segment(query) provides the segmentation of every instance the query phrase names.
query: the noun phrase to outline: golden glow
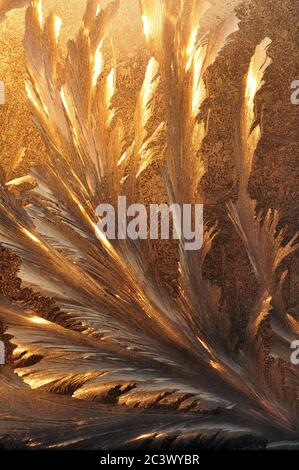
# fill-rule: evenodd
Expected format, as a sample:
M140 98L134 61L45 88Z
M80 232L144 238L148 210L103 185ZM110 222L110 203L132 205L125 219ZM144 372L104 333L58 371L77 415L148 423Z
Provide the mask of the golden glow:
M122 155L118 161L117 166L119 166L126 160L127 152L125 151Z
M93 222L88 213L82 205L77 197L69 190L69 193L74 202L76 203L82 214L85 219L91 227L94 232L95 232L96 236L110 252L114 251L112 246L108 239L105 236L99 229L95 223Z
M141 17L143 25L143 29L145 38L148 42L151 42L151 46L153 46L156 51L162 46L162 41L163 29L167 16L169 21L172 21L169 17L167 3L169 3L168 0L145 0L141 2L142 4L142 15Z
M142 97L143 95L143 100L146 104L151 94L151 90L153 86L152 82L155 75L157 73L158 67L157 63L153 57L152 57L148 63L146 70L143 86Z
M13 353L12 353L14 357L16 357L23 353L24 352L24 348L22 346L18 345L13 351Z
M250 64L246 78L246 82L244 88L243 106L241 122L242 124L242 138L244 149L244 154L241 163L242 167L241 176L241 190L247 190L249 178L252 168L253 156L261 136L261 130L258 124L253 131L252 128L255 118L254 103L256 95L264 83L263 80L264 73L271 61L267 54L267 49L271 42L270 38L265 38L256 48L253 56L251 59Z
M48 107L44 104L44 103L43 101L42 104L44 111L45 112L48 117L49 115Z
M144 80L141 91L142 121L143 126L145 126L149 119L151 114L149 107L152 98L156 89L158 82L155 78L158 72L158 62L152 57L148 63L146 71Z
M101 49L102 45L102 41L97 48L95 53L94 60L94 71L92 81L92 86L95 87L98 79L103 70L103 57Z
M50 325L51 323L43 318L35 315L31 317L29 317L29 319L30 321L35 324L40 325Z
M257 90L257 78L253 75L253 71L251 68L248 73L246 85L246 97L248 100L248 104L250 107L251 109L253 106L254 98L256 94Z
M60 17L56 16L54 18L54 27L56 40L58 41L59 36L62 24L62 21Z
M106 101L108 105L107 108L108 109L107 114L108 115L107 120L107 125L109 125L114 116L114 110L110 108L110 103L113 96L115 92L115 70L116 69L112 68L106 79Z
M192 114L194 118L197 115L201 104L204 99L205 95L205 89L203 81L201 79L201 74L206 52L206 46L200 46L197 50L194 56L193 71L192 99Z
M108 239L103 232L99 229L97 225L94 224L94 228L95 234L97 238L105 247L109 252L113 252L114 250L111 244Z
M192 58L195 50L197 34L198 34L198 27L197 27L193 29L189 39L188 45L186 50L187 58L188 56L188 61L186 69L186 71L189 70L192 62Z
M47 251L49 251L47 247L33 234L28 230L26 228L22 227L21 229L24 234L32 241L36 244L40 246L42 248Z
M196 303L194 308L192 296L192 273L188 272L188 260L181 256L180 274L184 277L179 284L180 296L176 305L171 312L159 297L159 293L150 281L146 287L147 273L137 252L135 256L130 246L120 245L109 241L95 224L96 218L93 206L96 202L97 194L93 181L98 179L99 166L102 171L101 179L105 179L107 167L108 174L107 187L112 201L119 188L119 176L125 175L121 181L127 178L132 166L135 170L135 159L140 158L138 153L134 154L130 146L127 154L119 151L124 145L128 145L126 128L118 135L114 126L111 130L105 127L106 122L102 123L102 113L104 122L108 116L113 116L113 110L109 109L109 105L115 92L115 75L117 69L112 68L106 79L106 66L103 81L103 95L99 103L95 103L97 97L95 91L89 96L90 89L87 90L88 100L88 112L85 112L85 101L77 107L75 86L71 82L60 89L61 80L53 80L53 83L47 83L46 78L50 68L48 63L43 59L48 57L46 50L40 65L34 69L35 61L30 61L30 54L28 54L28 69L31 74L32 83L26 84L26 91L30 99L36 108L36 119L41 118L40 114L48 109L44 106L43 99L49 107L51 119L40 123L45 138L55 151L55 160L61 163L57 169L57 187L53 195L53 200L50 204L51 213L61 212L60 222L57 226L53 226L53 242L43 241L42 235L36 229L29 227L30 231L18 224L19 234L23 232L22 238L26 248L26 243L33 251L49 250L50 264L58 268L57 281L59 277L59 270L62 278L68 275L73 281L73 286L78 286L74 301L84 304L86 298L87 308L79 312L77 322L82 321L82 326L87 329L81 334L84 340L84 335L93 341L93 332L95 336L94 344L96 349L96 324L93 331L92 312L88 314L89 304L107 304L107 311L118 318L121 313L128 316L125 323L129 331L132 324L134 334L135 326L141 323L139 330L142 335L142 321L147 317L152 318L153 322L146 322L144 329L148 329L168 345L174 347L174 351L182 351L182 355L192 362L191 366L197 367L197 362L203 360L206 366L209 366L215 370L212 375L219 375L219 381L236 383L236 389L242 390L246 386L254 388L256 384L252 381L247 386L245 372L238 379L238 372L242 370L243 364L230 358L229 354L217 360L218 350L213 341L193 336L196 329ZM174 133L168 132L169 140L173 137L173 149L166 149L161 156L165 153L169 167L169 178L174 194L172 198L180 200L180 194L184 192L184 187L180 183L184 176L185 167L181 164L180 159L185 158L186 164L191 170L187 174L186 182L191 186L194 180L193 173L197 172L191 158L193 150L192 146L195 133L201 129L196 126L194 118L198 112L205 92L201 77L205 68L205 58L207 50L205 45L198 47L198 27L188 28L188 33L183 39L179 32L175 44L165 44L165 53L171 55L173 46L175 58L170 69L166 68L165 77L165 83L175 83L176 88L173 94L169 93L169 100L165 105L171 107L174 112L182 110L181 116L175 116L181 122L176 126L177 119L172 119L172 113L162 113L168 116L168 129L174 129ZM37 388L60 378L64 378L59 385L61 393L68 392L65 389L72 372L71 365L63 368L63 360L65 353L62 334L62 348L53 334L52 348L50 343L51 335L49 335L48 345L49 353L47 358L47 351L41 340L39 345L39 338L32 338L32 333L37 330L45 331L59 329L60 327L37 315L29 314L23 321L28 330L23 332L13 326L12 331L15 335L16 341L24 344L23 348L18 348L13 354L22 351L26 352L31 347L27 357L33 354L39 355L39 348L44 359L41 366L36 366L34 361L27 366L23 368L23 375L32 388ZM88 75L88 85L96 86L105 65L104 61L102 44L97 41L93 45L94 31L92 27L92 34L86 39L86 43L81 49L78 41L78 50L72 59L73 83L80 82L84 70ZM143 85L138 99L141 110L139 122L146 124L151 115L151 104L158 82L158 62L152 57L147 66ZM73 380L69 380L71 384L77 382L79 389L74 392L74 396L85 398L85 393L89 386L83 387L85 380L88 376L93 377L92 373L83 374L84 360L88 361L86 368L93 366L93 359L97 353L93 351L92 345L88 348L89 340L85 349L92 351L82 355L83 346L77 350L75 344L72 352L67 355L71 360L64 363L74 363ZM126 328L122 336L115 337L112 324L112 334L109 333L109 325L104 324L102 341L106 340L113 345L103 352L111 350L112 366L100 364L95 374L107 374L102 381L104 387L106 378L108 383L117 378L118 367L117 358L117 352L113 355L114 348L113 343L120 343L119 349L126 347L122 338L126 335ZM156 17L153 13L142 17L145 36L154 43L155 56L159 55L162 49L158 47L164 39L163 33L159 39ZM179 396L180 388L184 386L184 378L177 377L170 375L168 385L166 381L167 375L157 369L156 379L153 379L156 390L164 385ZM248 73L246 87L246 97L251 106L253 106L254 98L259 86L257 70L252 66ZM117 263L112 262L107 256L107 267L101 252L98 258L95 256L96 244L93 248L94 231L99 239L107 253L111 251L111 258L117 259ZM131 438L138 442L148 438L158 438L164 435L151 432L139 428ZM141 369L136 379L141 381L140 395L145 394L140 404L147 403L146 384L143 388L143 383L148 379ZM77 260L81 252L91 253L90 259L94 254L94 263L87 270L88 257L85 266ZM58 41L62 22L60 18L54 17L52 27L52 35L54 30ZM142 355L142 350L134 345L134 340L133 345L127 347L132 353L126 356L133 361L135 356ZM49 269L49 280L45 279L45 285L50 284L49 289L57 290L59 297L67 296L68 292L59 293L59 285L51 286L51 273ZM128 171L115 171L115 165L121 165L127 157L129 161ZM61 243L56 242L56 228L59 233L60 226L65 228L65 240L62 233ZM161 138L157 139L157 149L168 143L167 137L161 134ZM73 144L69 138L70 133L73 133L75 145L80 144L80 152L74 152ZM47 184L42 181L40 192L47 199ZM169 370L175 362L176 356L170 358L166 357L165 361L169 366ZM61 356L61 367L58 371L55 365L56 356ZM120 294L113 295L113 290L108 285L114 282ZM57 62L57 67L61 72L61 77L68 74L63 72L63 62ZM68 115L72 118L65 121L61 118L63 107ZM36 273L29 272L28 280L32 282L36 280ZM40 24L43 20L41 2L33 4L39 5ZM183 170L179 176L176 184L176 167ZM153 399L154 393L149 386L149 402ZM132 382L134 378L134 370L129 377L129 371L127 381ZM191 379L187 384L187 389L193 393ZM196 149L200 149L201 140L195 140ZM193 356L189 353L195 343L196 349ZM81 369L76 366L76 357L79 357ZM177 16L169 28L177 26ZM134 121L132 128L133 133L137 134ZM130 402L130 398L124 397L123 402ZM85 231L85 224L93 230ZM107 274L101 272L104 268L108 268ZM138 347L138 330L135 341ZM146 154L144 152L140 156L143 160ZM160 0L166 5L169 0ZM95 393L98 393L97 384L95 384ZM110 184L110 171L112 175L112 184ZM184 388L180 394L185 397ZM118 277L122 282L117 286ZM165 25L169 25L167 15ZM127 77L127 67L125 67L125 77ZM51 172L49 176L51 182L53 177ZM50 238L52 231L46 232ZM101 11L98 4L97 14ZM73 171L72 167L77 171L79 176ZM103 187L104 196L107 188ZM162 199L166 198L163 190ZM86 28L83 33L89 34ZM81 423L75 420L74 425ZM105 315L101 321L105 323ZM80 32L79 40L83 38ZM76 226L76 216L79 220ZM127 333L129 345L131 342ZM217 342L216 328L215 343ZM146 433L139 436L139 432ZM39 39L43 40L42 33ZM218 318L215 314L215 323ZM163 53L161 61L163 66ZM159 112L157 118L161 119ZM186 196L190 195L188 189ZM37 28L34 23L35 33ZM160 189L155 187L155 192ZM47 222L52 222L50 217ZM287 318L292 322L292 317ZM54 55L53 60L58 59ZM187 122L185 128L185 116ZM156 119L152 123L156 125ZM179 145L176 145L176 137ZM136 185L138 192L140 187ZM209 248L207 240L207 252ZM77 262L77 268L73 267ZM121 302L114 300L119 298ZM197 388L197 382L193 387ZM134 303L132 308L131 299ZM168 100L166 88L166 99ZM130 165L132 159L134 164ZM70 175L74 178L72 182ZM48 227L42 225L43 229ZM86 56L85 51L89 51ZM195 312L193 317L193 307ZM129 137L131 137L131 128ZM217 397L218 390L215 393ZM52 63L56 66L56 62ZM176 74L178 70L178 78ZM174 99L178 96L178 100ZM183 106L179 105L183 102Z
M49 116L49 113L48 108L42 100L40 97L40 101L38 101L35 94L32 89L30 82L27 81L25 84L25 89L27 96L36 109L40 112L41 112L40 103L41 103L43 109L46 115ZM39 93L39 90L36 91Z
M39 109L39 104L34 94L33 93L30 82L27 81L25 84L25 90L28 97L31 102L38 111Z
M67 101L64 90L63 86L60 91L60 94L63 105L68 116L70 116L69 109Z
M143 434L139 436L132 440L136 441L144 439L151 437L154 437L155 435L155 433L146 433L148 434Z
M43 22L43 18L42 5L42 0L37 0L36 6L37 8L38 16L40 25L42 26Z
M25 235L29 238L36 243L38 243L39 245L40 242L38 238L25 228L22 229L22 230Z
M147 40L150 39L151 31L150 23L148 17L146 15L142 15L143 28L145 36Z
M37 379L31 378L31 376L27 377L23 377L25 383L27 383L32 389L36 389L48 384L57 379L54 377L48 377L44 379ZM22 377L22 373L21 375L19 371L17 371L18 375Z
M246 82L245 97L246 111L248 123L251 128L251 122L255 116L253 116L254 110L254 101L256 94L259 90L263 84L263 76L265 71L272 61L267 54L267 49L271 42L270 38L265 38L256 48L255 53L251 60L247 76Z
M217 362L213 360L210 360L209 363L214 369L219 371L221 372L223 371L223 367Z
M109 102L114 94L115 88L115 70L113 67L107 77L107 98Z
M4 185L9 186L17 186L22 184L27 183L31 184L35 182L34 178L32 176L28 175L14 179L9 181Z
M212 354L211 350L208 346L203 340L198 337L197 338L199 342L204 348L208 352L211 354Z
M74 141L76 147L79 148L79 143L78 134L74 126L72 126L72 129Z
M86 196L87 194L88 196L88 192L80 179L74 171L75 170L71 170L72 175L73 175L84 192Z

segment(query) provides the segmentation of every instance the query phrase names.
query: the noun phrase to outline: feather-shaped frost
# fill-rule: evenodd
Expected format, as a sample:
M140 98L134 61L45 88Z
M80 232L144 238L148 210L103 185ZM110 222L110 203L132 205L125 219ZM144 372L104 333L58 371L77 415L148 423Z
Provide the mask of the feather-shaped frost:
M127 194L132 201L139 196L140 176L161 152L165 159L165 181L169 202L186 203L201 202L198 185L205 171L200 151L207 129L197 118L200 107L206 97L204 74L237 26L235 16L224 22L218 30L199 37L199 23L209 5L202 1L141 0L144 32L152 53L136 103L133 142L127 147L124 127L113 104L116 87L116 66L107 59L109 25L120 2L113 2L101 11L97 0L89 0L81 26L75 39L69 41L65 63L60 56L58 44L61 21L53 14L44 20L40 2L33 0L27 11L25 43L28 74L26 89L34 118L48 151L45 166L32 169L29 178L36 183L26 201L19 200L9 188L26 180L11 180L0 192L0 239L19 256L22 262L20 274L23 283L55 301L60 310L49 316L34 313L24 305L0 301L0 320L4 327L5 339L12 347L11 359L16 376L6 367L0 377L1 433L6 434L3 445L49 448L162 448L167 444L171 450L193 445L198 448L265 447L270 440L298 438L298 408L292 402L298 382L297 371L280 367L281 357L274 358L264 344L260 330L272 315L271 305L296 332L295 319L286 313L280 291L284 276L277 281L275 274L279 264L294 250L294 240L283 245L284 233L277 233L278 214L256 215L255 204L248 196L247 190L254 152L261 134L254 118L254 96L262 84L263 73L269 61L262 61L268 41L260 44L249 68L236 140L240 172L240 197L236 205L230 204L230 216L243 240L260 286L260 292L247 323L245 347L236 353L226 346L229 320L219 309L220 290L203 279L203 264L219 228L205 226L202 250L194 253L184 251L182 242L179 247L179 292L176 300L164 289L151 261L153 248L132 240L107 240L97 229L96 207L101 202L115 204L118 195ZM160 84L165 102L166 118L150 133L148 128ZM278 337L277 350L285 358L285 337L272 330ZM21 159L18 154L7 174L9 180ZM267 374L256 367L262 361L267 363Z

